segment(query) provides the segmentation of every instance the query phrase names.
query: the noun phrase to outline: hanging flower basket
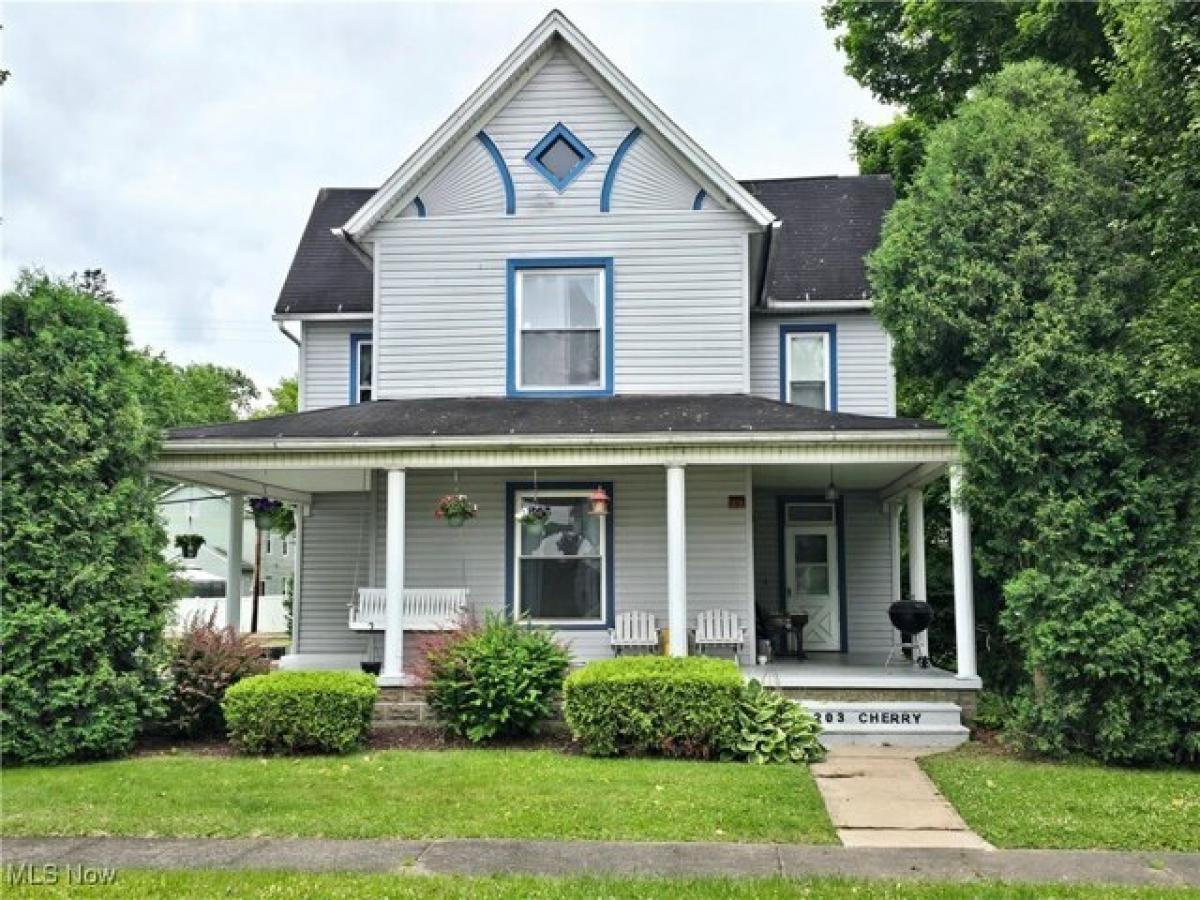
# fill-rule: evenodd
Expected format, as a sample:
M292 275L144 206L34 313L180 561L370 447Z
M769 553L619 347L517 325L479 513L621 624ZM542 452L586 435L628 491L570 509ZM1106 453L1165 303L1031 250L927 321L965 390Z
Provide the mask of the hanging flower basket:
M202 535L191 533L187 534L180 534L175 537L174 544L181 552L184 559L195 559L201 546L207 541Z
M547 506L535 503L530 503L523 506L514 516L515 521L522 526L531 534L542 534L545 530L545 526L551 515L551 510Z
M478 506L470 500L466 494L460 493L451 493L440 498L434 509L435 518L444 519L449 526L460 527L467 521L475 517L478 512Z
M272 525L274 516L282 506L282 502L264 497L250 498L249 503L254 519L256 527L260 530L269 530Z

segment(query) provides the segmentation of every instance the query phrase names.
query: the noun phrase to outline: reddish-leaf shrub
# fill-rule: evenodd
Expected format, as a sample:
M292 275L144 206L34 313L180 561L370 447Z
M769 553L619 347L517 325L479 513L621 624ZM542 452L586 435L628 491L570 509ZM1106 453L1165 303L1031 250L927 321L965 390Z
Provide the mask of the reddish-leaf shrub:
M226 690L233 684L246 677L267 671L269 664L262 654L262 649L253 636L237 634L232 628L215 626L215 610L206 617L199 612L186 620L179 638L171 644L168 666L169 690L166 723L167 730L179 735L189 737L224 736L225 724L221 706Z

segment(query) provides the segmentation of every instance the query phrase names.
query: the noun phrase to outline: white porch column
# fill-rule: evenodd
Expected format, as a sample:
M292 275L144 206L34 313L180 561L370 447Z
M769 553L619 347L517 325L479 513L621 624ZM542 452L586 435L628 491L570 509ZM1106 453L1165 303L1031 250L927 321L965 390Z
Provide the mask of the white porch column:
M387 472L385 555L385 585L386 605L384 655L379 681L380 685L396 685L404 683L403 668L403 606L405 563L405 526L406 474L404 469L391 469Z
M228 492L228 525L226 587L225 602L225 623L237 632L241 631L242 564L245 497L242 493Z
M909 551L909 580L912 599L918 602L927 602L927 582L925 556L924 496L922 488L913 488L906 492ZM914 659L925 659L929 657L928 638L928 629L915 639L918 646L914 654Z
M957 677L965 679L977 678L972 559L969 513L960 496L963 480L962 467L954 464L950 469L952 560L955 608L956 646L958 668Z
M688 650L686 595L687 591L686 556L686 512L684 467L680 464L669 464L666 471L667 493L667 582L668 605L669 651L671 656L686 656Z

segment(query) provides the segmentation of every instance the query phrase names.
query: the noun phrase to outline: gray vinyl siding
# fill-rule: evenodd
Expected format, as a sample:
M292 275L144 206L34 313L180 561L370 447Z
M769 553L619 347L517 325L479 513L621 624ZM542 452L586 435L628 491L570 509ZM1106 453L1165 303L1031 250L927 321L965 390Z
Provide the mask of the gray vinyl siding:
M451 528L431 515L438 497L454 488L452 472L410 472L407 478L406 586L412 587L468 587L474 613L505 609L506 526L506 482L530 482L532 472L460 472L459 487L481 506L478 518L461 528ZM356 586L384 586L386 522L384 481L377 477L373 502L364 494L320 495L311 514L305 519L300 652L364 652L365 636L348 631L346 608ZM729 510L727 496L746 493L743 467L690 468L687 473L688 612L690 626L699 610L722 607L736 612L753 632L753 607L748 595L750 552L747 542L746 510ZM542 473L542 483L613 481L614 597L617 612L640 608L654 612L661 628L667 625L665 472L658 468ZM576 661L610 656L609 637L605 629L560 631L558 636L570 645ZM360 532L374 541L374 548L357 546Z
M635 123L560 50L482 126L501 152L515 185L516 215L499 215L500 181L469 144L428 187L456 197L452 215L437 215L437 192L426 198L429 218L395 218L378 224L369 235L377 261L377 395L380 399L439 396L504 396L507 392L507 260L521 258L612 257L614 270L613 387L616 393L743 393L748 391L748 236L754 225L740 212L680 208L685 191L663 188L663 208L600 213L601 188L614 152ZM561 194L524 160L529 151L561 120L596 156ZM664 151L656 151L660 175L670 164ZM638 176L639 156L634 155L628 176ZM637 142L650 148L648 135Z
M780 330L782 326L794 324L819 325L832 324L836 326L838 411L870 415L895 416L894 386L888 334L871 314L818 315L788 317L769 315L751 317L750 327L750 363L751 391L754 395L775 399L780 399Z
M614 181L610 208L617 212L638 209L670 209L691 210L700 186L651 138L643 133L631 145L620 166Z
M388 223L377 229L380 289L376 374L380 399L432 396L502 396L506 394L506 261L511 258L612 257L614 261L614 383L616 393L740 393L746 391L746 236L737 213L688 211L615 214L583 213L568 218L410 219Z
M350 401L350 335L357 333L368 333L372 331L370 318L359 321L302 322L302 344L300 352L300 411L345 405Z
M478 214L503 215L505 208L505 193L496 167L491 157L479 140L471 140L418 194L424 204L427 216L432 217Z
M352 602L357 581L364 583L370 569L364 539L359 541L369 523L368 493L320 493L314 495L310 512L303 520L299 594L296 612L297 644L292 653L360 653L365 650L366 640L363 634L350 631L348 627L348 604Z
M889 520L874 493L855 492L844 494L843 521L846 598L846 640L848 653L874 653L886 655L891 646L892 632L886 610L892 601L892 533ZM777 505L778 491L760 490L754 493L754 562L756 603L765 610L778 609L780 596L779 579L779 539Z

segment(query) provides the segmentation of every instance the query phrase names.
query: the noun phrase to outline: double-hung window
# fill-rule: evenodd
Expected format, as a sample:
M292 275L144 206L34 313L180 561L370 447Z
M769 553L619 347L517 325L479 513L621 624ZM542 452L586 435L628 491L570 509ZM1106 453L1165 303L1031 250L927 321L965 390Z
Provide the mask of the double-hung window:
M545 522L532 526L515 522L512 530L513 594L513 614L519 618L527 618L535 623L571 627L605 627L609 622L610 591L609 580L610 535L607 518L589 514L589 489L557 489L550 491L513 491L513 502L516 510L528 505L545 507L550 512Z
M604 394L612 393L611 339L612 265L610 259L509 260L509 393L513 395Z
M373 341L370 334L353 334L351 338L350 383L350 403L368 402L373 399Z
M784 326L781 332L781 400L790 404L825 410L836 410L835 363L835 332L832 326Z

